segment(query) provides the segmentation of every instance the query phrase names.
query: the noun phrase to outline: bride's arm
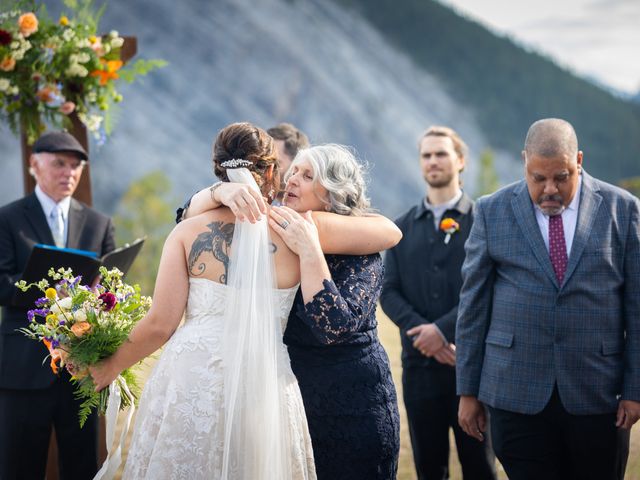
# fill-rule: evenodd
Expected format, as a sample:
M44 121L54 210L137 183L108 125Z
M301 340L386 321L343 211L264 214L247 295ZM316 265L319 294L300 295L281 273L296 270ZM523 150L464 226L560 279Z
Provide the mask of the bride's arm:
M121 371L133 365L153 353L169 339L180 323L185 309L188 295L188 275L183 245L175 229L166 240L162 254L154 291L152 306L146 316L139 321L131 332L128 338L111 357L89 368L97 390L101 390L110 384Z
M180 220L193 217L204 212L216 209L224 205L230 208L239 221L246 219L253 223L263 214L267 213L266 203L260 194L245 184L226 182L218 182L209 187L201 190L191 197L187 207L183 209Z
M401 240L402 234L399 228L389 219L381 215L349 216L326 212L313 212L312 216L318 230L322 251L326 254L364 255L376 253L393 247Z

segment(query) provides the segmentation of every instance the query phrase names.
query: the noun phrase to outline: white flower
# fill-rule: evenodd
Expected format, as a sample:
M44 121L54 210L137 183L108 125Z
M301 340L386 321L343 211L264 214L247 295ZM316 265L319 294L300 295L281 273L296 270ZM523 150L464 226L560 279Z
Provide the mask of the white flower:
M4 78L0 78L0 91L2 91L3 92L8 90L10 86L10 82L8 79Z
M14 52L13 57L16 61L19 61L23 59L24 58L24 54L25 52L21 50L18 50Z
M63 31L62 36L65 41L69 41L74 38L75 34L74 30L70 28L68 28Z
M77 63L73 63L66 69L65 73L70 76L85 77L88 75L88 71L86 67Z
M91 58L89 54L85 52L82 52L77 55L77 62L80 63L85 63L89 62Z
M72 304L72 298L70 297L66 297L58 301L58 305L63 309L68 310L71 308Z
M15 40L10 43L10 47L12 50L16 50L20 47L21 43L18 41Z
M122 45L124 44L124 39L121 37L115 37L117 38L113 38L111 42L111 46L114 48L118 48L123 46Z
M91 44L88 39L84 38L86 39L78 39L78 41L76 43L76 47L79 48L90 48Z
M79 309L74 312L73 317L76 322L82 322L87 320L87 316L86 312L82 309Z
M95 103L97 100L97 94L96 92L92 90L87 93L87 100L92 103Z
M109 33L109 35L110 37L115 38L119 36L119 34L117 30L111 30Z
M17 95L19 92L19 88L16 86L11 86L7 91L8 94L13 95Z

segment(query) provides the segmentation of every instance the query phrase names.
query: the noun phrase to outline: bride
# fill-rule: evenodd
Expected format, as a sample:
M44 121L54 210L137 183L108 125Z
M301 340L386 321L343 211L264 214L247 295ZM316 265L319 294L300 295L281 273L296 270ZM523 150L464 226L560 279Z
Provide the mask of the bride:
M299 258L288 248L280 236L269 228L265 219L254 224L236 221L230 209L222 208L182 221L168 236L162 254L151 308L114 355L90 369L98 391L108 386L122 370L145 358L166 343L162 354L144 388L123 479L219 479L232 480L315 479L316 475L310 438L301 395L281 338L300 280ZM216 174L221 180L248 184L268 197L280 182L273 141L264 131L248 123L235 123L221 130L214 144L213 160ZM184 313L184 325L178 327Z

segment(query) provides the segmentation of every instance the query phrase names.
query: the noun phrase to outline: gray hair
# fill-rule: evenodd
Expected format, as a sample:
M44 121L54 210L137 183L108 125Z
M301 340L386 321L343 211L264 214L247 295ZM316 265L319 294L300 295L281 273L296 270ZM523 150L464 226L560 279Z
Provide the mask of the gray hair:
M567 154L570 157L576 157L578 150L578 141L576 133L572 125L568 122L564 120L555 118L547 118L536 121L529 128L525 141L524 150L527 156L534 155L539 155L546 158L554 157Z
M327 210L341 215L360 216L369 213L370 201L366 194L366 186L364 176L364 166L356 160L355 156L347 147L336 144L323 144L314 146L300 150L293 161L285 180L290 177L294 166L305 160L309 161L314 174L313 183L317 182L327 190L328 194Z

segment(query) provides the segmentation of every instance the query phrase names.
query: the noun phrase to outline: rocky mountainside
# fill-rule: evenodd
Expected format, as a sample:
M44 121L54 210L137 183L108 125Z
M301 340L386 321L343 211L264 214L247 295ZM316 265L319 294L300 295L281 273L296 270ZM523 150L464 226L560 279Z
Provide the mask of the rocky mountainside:
M106 32L114 28L124 35L137 35L139 57L167 59L169 66L121 89L125 99L119 109L113 135L103 147L92 146L92 177L96 206L109 213L115 212L119 198L131 182L148 172L159 169L171 177L174 197L183 198L214 180L210 162L211 143L219 129L231 122L248 120L266 128L284 120L303 128L314 143L335 142L353 146L369 167L371 196L375 207L391 217L399 214L425 194L417 163L417 140L424 129L433 123L454 126L470 145L471 153L464 179L466 189L473 194L479 156L491 143L477 120L479 114L453 94L446 80L431 73L390 42L367 20L356 11L329 0L184 0L110 0L100 26ZM18 142L5 127L0 128L0 204L22 195ZM520 177L519 151L495 149L498 173L503 184ZM60 1L45 1L51 15L60 13Z

